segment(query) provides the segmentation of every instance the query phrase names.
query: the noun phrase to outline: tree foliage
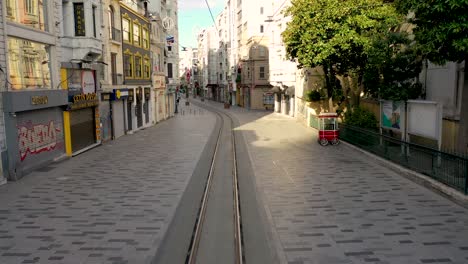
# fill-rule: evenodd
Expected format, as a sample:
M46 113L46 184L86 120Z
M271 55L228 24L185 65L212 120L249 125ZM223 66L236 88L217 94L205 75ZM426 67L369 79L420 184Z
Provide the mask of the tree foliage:
M415 16L409 21L415 25L414 31L415 39L423 55L431 61L435 63L442 64L448 61L455 61L459 62L465 59L468 53L468 0L397 0L397 4L399 11L403 14L411 14Z
M375 41L374 45L369 53L368 62L364 75L365 93L371 97L398 101L418 98L421 94L422 86L417 80L418 76L422 69L422 59L414 45L411 45L411 40L406 32L388 32L385 36Z
M329 97L335 93L333 89L335 85L334 78L338 77L345 98L358 98L363 88L363 78L370 52L374 50L374 43L391 29L397 27L403 20L403 16L398 13L394 5L383 0L292 0L290 7L286 9L285 15L292 17L282 35L286 48L287 55L291 59L296 59L301 67L311 67L322 66L325 72Z
M288 56L292 59L297 59L301 66L313 67L331 64L335 67L338 73L345 73L352 69L361 68L366 63L367 53L372 46L375 39L400 23L402 17L396 11L392 4L386 4L381 0L292 0L290 7L286 9L285 15L291 16L292 20L282 34Z

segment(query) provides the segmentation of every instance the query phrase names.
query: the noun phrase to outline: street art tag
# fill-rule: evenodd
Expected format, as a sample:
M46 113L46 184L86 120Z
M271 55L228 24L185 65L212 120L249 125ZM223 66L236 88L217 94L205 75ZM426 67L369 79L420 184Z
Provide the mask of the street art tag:
M53 121L51 121L47 124L42 124L22 126L18 126L18 140L20 156L21 161L24 161L29 154L33 155L54 150L56 148L58 140L57 135L61 130L55 126Z

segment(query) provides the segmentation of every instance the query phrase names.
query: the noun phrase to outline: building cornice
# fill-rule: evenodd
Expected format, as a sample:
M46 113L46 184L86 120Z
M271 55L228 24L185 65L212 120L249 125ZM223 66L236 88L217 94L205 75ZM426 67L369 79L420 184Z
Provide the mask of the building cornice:
M126 10L127 11L135 15L145 21L145 22L150 23L150 20L147 18L143 16L134 10L130 7L121 2L120 1L120 6Z

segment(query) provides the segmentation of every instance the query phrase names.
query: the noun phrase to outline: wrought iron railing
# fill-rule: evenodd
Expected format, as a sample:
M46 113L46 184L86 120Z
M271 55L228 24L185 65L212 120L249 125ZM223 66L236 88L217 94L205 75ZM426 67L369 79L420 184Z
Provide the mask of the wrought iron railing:
M111 30L111 34L110 38L115 41L120 42L121 42L121 30L120 30L116 28L112 27Z
M468 158L444 152L418 145L402 141L389 136L379 134L379 133L352 126L340 124L340 139L350 143L354 145L400 165L428 176L440 182L464 193L468 195Z

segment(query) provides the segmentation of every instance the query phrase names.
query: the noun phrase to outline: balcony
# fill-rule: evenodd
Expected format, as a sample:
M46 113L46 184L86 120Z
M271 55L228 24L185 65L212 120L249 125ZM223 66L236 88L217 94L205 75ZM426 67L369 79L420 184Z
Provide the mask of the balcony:
M111 33L110 38L112 40L117 42L121 42L122 37L121 36L121 30L118 29L114 27L112 27L110 33Z

